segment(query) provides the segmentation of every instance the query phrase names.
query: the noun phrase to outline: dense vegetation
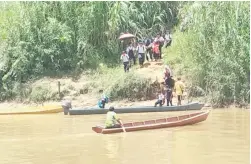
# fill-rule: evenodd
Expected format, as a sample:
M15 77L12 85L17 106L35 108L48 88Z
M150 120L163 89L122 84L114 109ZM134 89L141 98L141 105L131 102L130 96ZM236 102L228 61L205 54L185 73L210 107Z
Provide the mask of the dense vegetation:
M195 96L201 95L208 97L210 102L216 106L234 103L244 104L249 102L250 88L249 78L250 72L249 60L250 48L250 19L250 2L0 2L0 94L0 101L12 98L25 97L29 95L36 97L35 91L28 87L31 79L47 76L57 76L63 74L78 73L84 70L98 68L100 63L104 63L109 67L115 67L119 62L119 55L122 48L118 38L121 32L127 31L137 35L138 39L148 36L154 36L157 32L172 28L174 32L173 46L167 49L167 63L180 68L177 74L186 75L187 81L191 83L190 88L190 94ZM117 82L109 88L117 99L127 89L121 86L122 82ZM136 81L133 75L129 74L131 80ZM137 92L131 90L129 95L133 94ZM43 94L47 92L36 91ZM139 78L138 83L142 84ZM148 85L148 81L143 84Z
M13 97L20 93L13 92L14 88L20 89L20 84L36 77L50 75L57 75L61 72L65 73L72 72L77 72L89 68L96 68L99 63L103 62L109 65L116 65L119 60L119 56L121 49L118 37L121 32L129 31L140 38L149 35L154 35L165 28L170 28L177 23L178 6L179 2L0 2L0 55L1 59L0 66L0 80L1 84L0 89L1 94L0 98L1 100Z
M205 95L214 106L222 106L234 103L240 105L244 105L249 102L250 96L250 33L250 2L196 2L191 5L187 5L182 8L179 15L182 17L181 30L182 32L176 32L173 46L168 51L169 55L174 53L178 54L174 58L168 57L167 61L177 65L181 64L179 74L186 75L189 82L191 82L191 94L195 94Z

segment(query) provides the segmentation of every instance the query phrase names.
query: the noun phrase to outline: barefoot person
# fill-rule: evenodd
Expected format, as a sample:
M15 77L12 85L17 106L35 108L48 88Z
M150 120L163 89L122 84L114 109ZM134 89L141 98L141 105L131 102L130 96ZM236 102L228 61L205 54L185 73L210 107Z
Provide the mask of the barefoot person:
M185 86L183 82L182 83L181 78L177 78L178 81L175 82L175 90L178 100L178 101L177 105L181 105L182 96L184 91Z
M108 112L107 112L105 124L105 128L121 128L123 125L122 120L121 122L120 118L118 118L116 113L113 111L115 110L114 107L110 107Z
M70 109L72 109L71 101L70 97L64 97L62 101L62 107L64 111L64 115L68 115Z

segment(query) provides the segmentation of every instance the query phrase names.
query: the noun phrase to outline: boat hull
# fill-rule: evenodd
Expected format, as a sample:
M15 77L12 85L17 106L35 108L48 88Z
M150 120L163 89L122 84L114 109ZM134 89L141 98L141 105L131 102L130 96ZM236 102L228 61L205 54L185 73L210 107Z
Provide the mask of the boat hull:
M130 132L137 131L146 130L157 129L174 127L190 125L198 123L206 120L208 116L210 111L206 111L208 112L201 112L190 114L174 117L146 121L140 122L128 123L124 124L124 125L126 132ZM93 128L91 129L97 133L107 134L124 132L122 128L120 128L106 129L100 126L91 127Z
M8 112L0 112L0 115L15 115L30 114L50 114L63 112L63 110L61 106L59 106L55 107L43 108L38 109L40 108L36 109L33 109L33 112L32 110L26 111L28 110L20 112L16 111Z
M178 106L166 106L158 107L148 106L130 107L122 107L116 108L116 113L135 113L154 112L162 112L177 111L196 110L201 110L204 105L205 104L195 103L191 103L189 104ZM69 111L70 115L87 115L102 114L106 114L108 111L108 109L94 108L74 108L76 109L72 109Z

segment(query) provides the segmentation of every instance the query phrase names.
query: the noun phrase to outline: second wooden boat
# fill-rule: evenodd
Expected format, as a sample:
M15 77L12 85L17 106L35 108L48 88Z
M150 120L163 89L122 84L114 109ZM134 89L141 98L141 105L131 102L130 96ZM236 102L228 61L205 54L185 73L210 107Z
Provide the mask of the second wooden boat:
M195 110L199 110L203 108L204 104L198 103L188 103L190 104L186 104L179 106L167 106L165 105L161 107L157 106L158 107L150 106L144 106L126 107L120 107L116 108L116 113L135 113L154 112L163 112L178 111ZM98 107L88 108L76 108L72 109L69 111L70 115L87 115L102 114L106 114L108 111L108 105L110 104L106 104L107 108L106 109L96 108Z
M138 122L124 123L124 128L126 132L138 131L143 130L157 129L161 128L165 128L181 126L190 125L198 123L206 120L210 112L210 110L206 111L204 111L195 113L178 116L165 118L158 119L154 120L142 121ZM117 128L107 129L102 126L96 126L91 129L97 133L108 134L113 133L117 133L124 132L122 128Z

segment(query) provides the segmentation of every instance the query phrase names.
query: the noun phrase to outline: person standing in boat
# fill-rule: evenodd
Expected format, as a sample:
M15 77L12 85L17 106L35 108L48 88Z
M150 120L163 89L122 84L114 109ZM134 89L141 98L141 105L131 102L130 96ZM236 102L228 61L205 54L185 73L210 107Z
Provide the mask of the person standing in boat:
M123 124L120 118L118 118L116 113L113 111L115 110L114 107L111 106L109 109L109 111L107 112L105 124L105 128L120 128L124 125Z
M163 91L160 91L158 97L157 101L155 103L154 107L156 107L159 103L160 108L163 104L163 102L165 98L162 92Z
M69 97L64 97L61 103L64 113L64 115L68 115L70 109L72 109L71 100L71 98Z
M175 83L174 79L172 79L172 76L168 76L168 78L167 76L165 80L166 90L166 94L167 106L169 106L169 102L171 106L173 106L172 103L173 94L172 94Z
M178 103L177 104L178 106L181 105L182 96L184 91L185 87L184 83L182 82L180 76L175 83L175 87L174 88L176 95L178 99Z

